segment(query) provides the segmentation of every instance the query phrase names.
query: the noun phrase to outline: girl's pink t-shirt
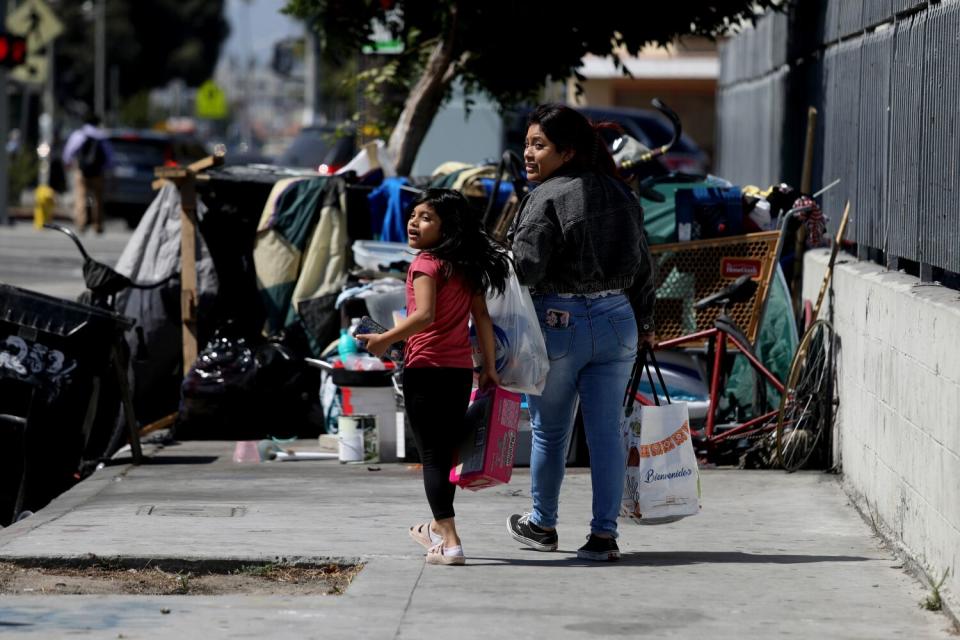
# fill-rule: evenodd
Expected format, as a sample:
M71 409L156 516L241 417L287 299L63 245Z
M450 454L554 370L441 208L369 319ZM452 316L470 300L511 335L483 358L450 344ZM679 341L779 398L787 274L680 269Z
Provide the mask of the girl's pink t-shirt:
M456 274L448 279L443 274L443 261L427 252L421 252L413 261L408 271L406 283L407 315L412 315L416 310L415 296L413 282L415 274L421 273L436 280L435 318L433 323L407 340L403 366L409 368L440 367L463 368L473 368L472 351L468 333L468 324L472 299L471 289L463 278Z

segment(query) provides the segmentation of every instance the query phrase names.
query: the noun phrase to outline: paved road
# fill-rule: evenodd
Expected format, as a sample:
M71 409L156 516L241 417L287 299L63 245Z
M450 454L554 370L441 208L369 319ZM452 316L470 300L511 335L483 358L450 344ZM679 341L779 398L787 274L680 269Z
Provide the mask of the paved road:
M83 292L82 259L74 244L64 235L50 230L34 230L31 221L20 220L11 226L0 226L0 282L67 299L74 299ZM131 234L122 220L108 220L105 233L101 235L89 232L81 238L90 256L113 267L126 244Z

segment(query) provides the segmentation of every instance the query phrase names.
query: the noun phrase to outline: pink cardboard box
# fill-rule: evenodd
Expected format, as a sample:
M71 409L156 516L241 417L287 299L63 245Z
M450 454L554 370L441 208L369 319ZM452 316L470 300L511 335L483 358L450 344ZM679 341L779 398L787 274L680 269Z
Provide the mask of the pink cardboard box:
M468 426L466 439L462 445L449 475L450 482L467 489L474 490L509 482L514 462L521 401L519 394L496 387L475 392L474 399L467 412L466 419Z

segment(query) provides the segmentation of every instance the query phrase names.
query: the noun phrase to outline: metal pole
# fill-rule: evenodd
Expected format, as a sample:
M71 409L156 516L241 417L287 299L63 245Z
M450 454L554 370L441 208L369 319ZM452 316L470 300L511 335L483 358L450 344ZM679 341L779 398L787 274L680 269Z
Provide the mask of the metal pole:
M117 126L119 122L120 93L119 86L119 68L115 63L110 66L109 80L110 90L109 111L110 117L106 121L109 126Z
M94 112L101 120L105 119L106 64L105 0L96 0L95 9L95 47Z
M5 146L0 156L0 227L9 224L9 220L7 208L8 194L9 167L6 143L8 136L9 100L7 92L7 69L0 66L0 142ZM7 12L7 0L0 0L0 15L5 23Z
M46 44L47 52L48 75L43 89L42 98L41 114L39 120L40 143L38 148L39 152L39 168L38 183L45 186L49 185L55 116L54 111L55 107L54 100L54 42Z

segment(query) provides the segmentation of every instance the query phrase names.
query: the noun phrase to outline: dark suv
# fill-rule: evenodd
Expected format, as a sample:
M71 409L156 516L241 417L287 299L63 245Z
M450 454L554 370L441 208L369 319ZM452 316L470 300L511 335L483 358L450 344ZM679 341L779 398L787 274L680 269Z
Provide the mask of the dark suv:
M669 121L661 114L652 110L612 107L583 107L576 109L595 122L604 121L612 121L621 125L626 133L651 149L666 144L672 137L673 129ZM641 176L680 172L701 175L705 174L709 167L709 159L693 140L683 134L669 153L657 158L657 166L638 169ZM526 133L526 121L531 109L522 109L509 113L506 117L505 128L506 148L522 154L524 140ZM609 146L616 136L614 132L604 130L603 134Z
M116 129L107 131L107 139L112 149L113 164L105 170L103 203L105 215L125 218L130 226L134 227L156 195L151 186L154 179L154 169L159 166L170 166L190 163L206 156L208 152L200 141L189 136L147 130Z

